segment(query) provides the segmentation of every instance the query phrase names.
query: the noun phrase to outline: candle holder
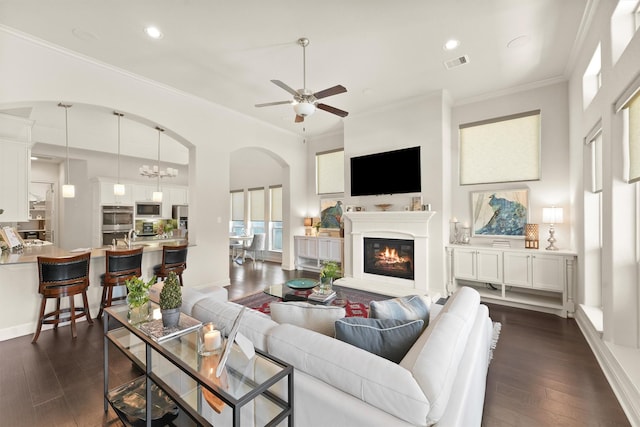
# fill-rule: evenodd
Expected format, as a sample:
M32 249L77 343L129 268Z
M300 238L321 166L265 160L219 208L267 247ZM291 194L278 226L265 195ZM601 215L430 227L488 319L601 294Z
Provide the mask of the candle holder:
M525 248L530 249L539 249L539 231L538 224L525 224Z
M208 322L203 324L201 329L198 332L198 339L197 343L198 353L202 356L209 356L220 353L222 346L222 336L221 331L217 330L212 322Z

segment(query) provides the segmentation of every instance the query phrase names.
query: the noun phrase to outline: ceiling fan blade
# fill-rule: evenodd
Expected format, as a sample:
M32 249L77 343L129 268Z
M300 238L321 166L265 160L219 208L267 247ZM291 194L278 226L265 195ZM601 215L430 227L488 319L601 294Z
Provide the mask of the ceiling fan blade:
M337 115L341 117L346 117L349 113L343 110L342 110L325 104L319 103L315 106L318 108L331 113Z
M296 115L295 119L295 123L305 122L304 121L304 117L299 115Z
M317 92L313 94L316 99L319 99L338 94L342 93L347 92L347 90L344 86L340 85L336 85L336 86Z
M294 96L299 96L299 93L295 90L290 87L284 83L278 80L272 80L270 81L280 87Z
M287 104L291 104L293 102L291 101L277 101L279 102L274 102L258 104L255 104L255 107L261 107L270 106Z

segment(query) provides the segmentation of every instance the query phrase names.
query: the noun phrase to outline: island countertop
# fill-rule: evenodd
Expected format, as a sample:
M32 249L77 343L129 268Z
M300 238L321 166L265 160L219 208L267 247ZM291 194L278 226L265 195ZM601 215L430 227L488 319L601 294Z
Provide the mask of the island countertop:
M105 257L105 251L111 249L111 245L98 248L80 248L69 250L63 249L53 245L32 245L26 246L21 251L3 251L0 256L0 265L28 263L37 263L37 256L54 257L67 257L76 255L87 252L91 252L91 258ZM159 239L155 240L145 240L133 243L132 248L143 247L143 252L153 252L162 250L162 246L177 245L184 244L185 239ZM125 247L119 247L116 249L123 250L128 249Z

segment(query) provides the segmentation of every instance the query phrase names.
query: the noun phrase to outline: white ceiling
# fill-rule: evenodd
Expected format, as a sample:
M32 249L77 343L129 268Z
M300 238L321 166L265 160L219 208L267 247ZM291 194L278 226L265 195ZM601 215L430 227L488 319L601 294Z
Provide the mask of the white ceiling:
M457 104L491 94L565 78L579 40L584 17L592 0L350 0L301 1L297 0L252 0L238 1L200 0L0 0L0 24L100 61L201 97L299 134L316 135L342 128L342 119L324 111L318 111L302 124L294 124L294 114L289 104L255 109L254 104L291 99L289 94L269 81L277 78L295 89L302 88L302 49L295 41L304 36L311 40L307 50L307 87L315 92L342 83L348 93L325 98L323 102L356 115L446 88ZM165 35L161 40L150 40L142 30L149 24L157 25ZM470 63L447 71L443 62L467 54ZM444 51L443 45L449 37L460 40L461 46L453 52Z

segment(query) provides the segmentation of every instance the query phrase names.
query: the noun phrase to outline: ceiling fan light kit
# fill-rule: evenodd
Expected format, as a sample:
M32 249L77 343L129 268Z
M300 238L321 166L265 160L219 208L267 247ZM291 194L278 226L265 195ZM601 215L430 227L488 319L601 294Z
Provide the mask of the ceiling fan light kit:
M318 109L320 109L344 118L349 114L345 111L325 104L318 103L319 99L347 92L347 89L341 85L337 85L327 89L315 93L306 88L306 48L310 42L307 38L299 38L297 42L303 49L303 88L298 90L293 89L284 83L278 80L272 80L270 81L288 92L293 96L293 100L287 101L281 101L258 104L254 107L262 107L287 104L293 105L294 112L296 112L295 123L303 122L305 117L312 115Z

